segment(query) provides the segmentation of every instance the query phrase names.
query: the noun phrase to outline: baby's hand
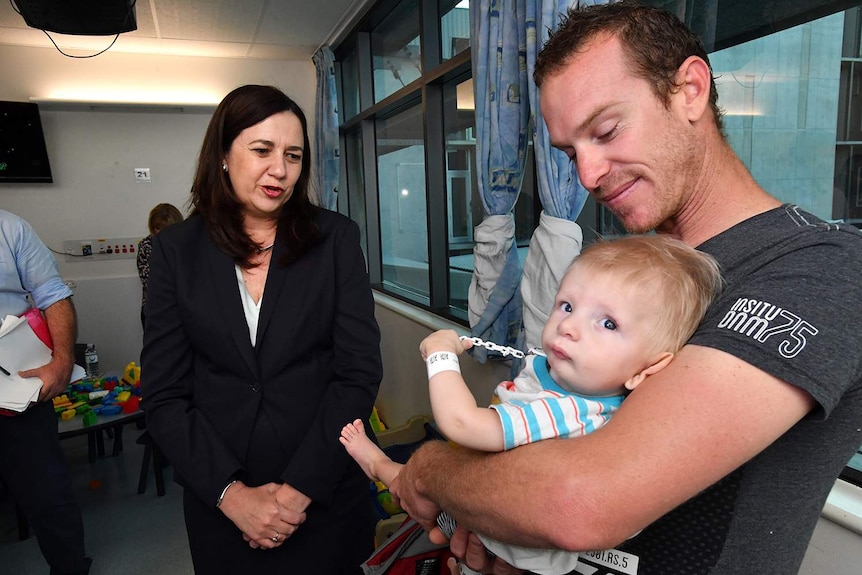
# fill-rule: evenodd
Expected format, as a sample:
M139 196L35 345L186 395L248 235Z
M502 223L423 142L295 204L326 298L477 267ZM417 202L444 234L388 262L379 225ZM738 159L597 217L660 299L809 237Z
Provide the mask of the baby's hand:
M438 330L427 337L420 343L420 352L424 361L431 353L439 351L449 351L459 355L472 346L472 341L468 340L460 340L458 334L453 330Z

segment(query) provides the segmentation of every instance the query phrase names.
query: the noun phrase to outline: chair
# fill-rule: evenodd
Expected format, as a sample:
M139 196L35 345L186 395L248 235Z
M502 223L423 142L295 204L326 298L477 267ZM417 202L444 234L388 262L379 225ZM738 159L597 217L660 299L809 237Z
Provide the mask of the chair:
M153 441L148 431L144 431L135 442L144 446L144 453L141 466L138 488L138 494L143 494L146 490L148 480L150 459L152 459L156 485L157 496L165 496L165 487L163 475L164 462L163 455L157 444Z

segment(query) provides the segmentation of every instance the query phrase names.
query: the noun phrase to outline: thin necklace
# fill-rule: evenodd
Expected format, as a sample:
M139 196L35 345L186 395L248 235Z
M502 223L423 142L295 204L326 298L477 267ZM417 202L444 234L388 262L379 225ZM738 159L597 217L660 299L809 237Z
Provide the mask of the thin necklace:
M256 251L259 253L263 253L268 251L272 249L274 245L274 242L266 246L257 249Z

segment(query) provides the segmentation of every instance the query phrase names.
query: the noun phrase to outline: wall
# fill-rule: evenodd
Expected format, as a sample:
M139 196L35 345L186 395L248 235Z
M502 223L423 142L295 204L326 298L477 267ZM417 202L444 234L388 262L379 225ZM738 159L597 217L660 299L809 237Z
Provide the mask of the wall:
M95 237L144 237L147 233L147 215L154 204L170 201L184 211L199 147L213 107L178 114L171 108L142 107L115 111L94 111L84 106L41 106L41 113L54 184L0 184L0 208L17 213L29 221L49 247L62 253L63 241ZM82 97L88 93L92 99L129 98L142 102L148 98L165 102L216 102L234 87L248 83L276 84L297 100L309 117L312 138L316 83L314 65L309 62L122 54L109 52L88 60L71 60L48 48L0 47L0 100L26 101L32 98ZM74 300L79 316L79 341L98 344L103 369L117 368L138 359L142 334L140 323L140 285L134 259L92 262L67 262L64 255L56 255L63 279L75 283ZM136 183L132 173L135 167L150 167L152 183Z
M375 292L376 309L375 313L381 332L381 350L384 374L376 404L382 419L390 427L401 425L414 415L431 414L426 367L419 354L419 345L424 338L437 329L453 329L461 335L470 335L463 326L452 323L379 292ZM480 364L465 356L461 359L461 371L479 405L490 403L494 387L498 382L509 378L509 363L496 361Z

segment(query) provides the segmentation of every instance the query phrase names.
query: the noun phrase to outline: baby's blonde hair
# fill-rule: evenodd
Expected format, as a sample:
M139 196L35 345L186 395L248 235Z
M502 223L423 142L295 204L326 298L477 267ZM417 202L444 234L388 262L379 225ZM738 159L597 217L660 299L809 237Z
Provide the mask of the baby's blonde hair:
M624 236L613 240L601 240L584 248L569 268L584 266L593 273L610 274L618 278L620 284L631 289L630 294L661 299L661 315L657 319L650 335L656 343L656 351L667 351L675 353L682 347L695 331L711 303L720 292L723 284L719 265L712 256L694 249L683 242L666 235Z

